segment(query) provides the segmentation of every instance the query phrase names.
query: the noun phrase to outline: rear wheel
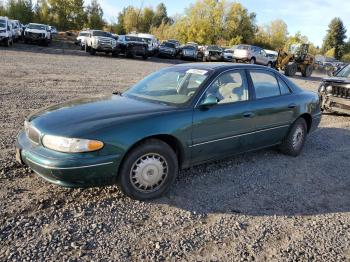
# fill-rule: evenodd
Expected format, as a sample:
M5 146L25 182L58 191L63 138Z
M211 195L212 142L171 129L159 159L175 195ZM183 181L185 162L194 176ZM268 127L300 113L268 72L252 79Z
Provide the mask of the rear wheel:
M89 50L90 55L95 55L96 54L96 50L94 48L90 47Z
M178 170L178 163L176 155L172 148L164 142L156 139L149 139L142 143L127 154L123 163L122 164L119 175L119 186L124 194L134 199L143 200L151 199L159 197L167 191L173 183L176 177Z
M144 51L144 55L142 56L143 60L147 60L148 58L148 51L146 48Z
M302 73L301 71L303 77L310 77L312 73L313 69L312 65L307 65L303 67Z
M298 156L303 148L306 139L307 131L307 126L306 121L302 118L298 118L294 123L290 129L287 135L282 142L280 146L280 150L285 154L293 156Z

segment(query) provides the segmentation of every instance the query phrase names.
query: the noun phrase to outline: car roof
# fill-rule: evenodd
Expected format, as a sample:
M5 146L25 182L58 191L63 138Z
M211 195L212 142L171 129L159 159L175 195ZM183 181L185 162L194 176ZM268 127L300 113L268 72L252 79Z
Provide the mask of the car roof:
M227 69L263 69L267 71L276 71L273 69L267 68L266 66L247 64L242 64L226 62L219 62L221 63L215 62L207 62L203 63L199 62L200 63L190 63L174 65L177 67L192 68L194 68L212 70L222 69L223 71Z
M27 25L37 25L46 26L48 25L37 23L30 23Z

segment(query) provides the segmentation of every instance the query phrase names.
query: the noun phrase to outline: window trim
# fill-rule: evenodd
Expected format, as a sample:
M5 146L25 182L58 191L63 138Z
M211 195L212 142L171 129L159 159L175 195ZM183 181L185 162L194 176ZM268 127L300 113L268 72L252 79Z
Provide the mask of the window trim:
M222 75L231 71L240 71L245 75L247 83L248 91L248 100L234 102L230 103L220 104L214 105L217 106L230 105L243 102L248 102L254 100L248 75L247 74L247 70L244 68L233 68L235 69L230 68L230 69L225 70L220 73L212 80L209 83L203 91L196 102L194 106L195 109L200 107L199 104L202 99L202 98L204 95L215 81Z
M293 91L288 85L282 78L282 77L279 76L275 73L277 81L279 86L280 92L280 96L284 96L293 94ZM282 94L281 89L280 82L283 82L287 87L289 91L290 92L286 94Z
M247 69L249 78L250 80L250 84L252 88L253 96L253 100L259 100L271 98L275 98L281 96L282 96L280 88L278 81L277 76L275 72L270 72L272 71L261 69L256 68L252 69ZM268 74L275 78L277 83L279 92L280 94L278 95L265 97L259 98L256 97L256 94L254 84L251 76L251 72L253 72L256 71Z

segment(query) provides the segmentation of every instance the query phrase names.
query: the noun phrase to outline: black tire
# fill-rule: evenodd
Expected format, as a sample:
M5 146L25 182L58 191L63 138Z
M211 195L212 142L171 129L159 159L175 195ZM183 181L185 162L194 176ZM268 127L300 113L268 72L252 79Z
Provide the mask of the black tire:
M280 151L285 154L292 156L298 156L302 150L306 139L307 133L307 125L305 119L301 117L296 120L291 127L287 135L283 140L281 145L280 146Z
M169 189L175 180L178 172L178 161L175 153L169 145L162 141L155 139L150 139L143 142L128 153L123 162L119 171L118 179L119 183L118 184L124 194L134 199L141 200L146 200L159 197L169 190ZM132 178L132 174L133 170L137 170L137 165L141 165L143 162L142 160L147 154L160 156L164 160L163 164L166 163L166 168L162 167L167 170L167 174L157 187L154 189L149 189L147 193L145 189L136 188L141 186L142 183L138 183L136 177ZM154 165L149 164L150 169L146 173L150 171L154 172ZM142 171L148 167L146 166L142 167ZM152 172L151 176L155 174Z
M90 55L95 55L96 54L96 50L94 48L90 47L89 50Z
M267 67L272 68L273 67L273 63L272 62L268 62Z
M5 44L6 47L10 47L11 46L11 42L10 39L7 39L6 43Z
M292 77L295 76L295 75L297 71L297 67L296 63L289 63L291 64L287 64L285 67L285 75L288 76Z
M144 51L144 55L142 57L143 60L147 60L148 58L148 51L146 48Z
M250 60L250 64L256 64L256 60L253 56Z
M302 71L302 73L301 71L303 77L310 77L312 73L313 69L312 65L306 65Z
M112 56L114 57L118 57L119 53L117 51L113 51L115 52L112 52Z

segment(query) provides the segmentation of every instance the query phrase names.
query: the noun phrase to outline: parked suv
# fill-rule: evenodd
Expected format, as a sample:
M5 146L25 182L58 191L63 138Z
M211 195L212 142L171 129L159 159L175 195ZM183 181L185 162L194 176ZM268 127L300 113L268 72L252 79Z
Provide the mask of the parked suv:
M43 24L31 23L26 27L24 34L24 42L26 43L33 42L45 45L47 46L51 41L51 34L48 26Z
M142 38L130 35L119 35L118 38L118 42L117 46L118 54L123 54L127 57L133 58L136 56L140 56L144 59L148 59L148 44L142 40Z
M87 53L88 51L91 55L95 55L97 51L98 52L103 52L107 54L112 53L112 55L117 55L117 42L110 33L104 31L98 30L91 30L88 35L85 39L85 49Z
M0 17L0 42L1 44L5 44L8 47L12 45L13 43L12 22L11 24L10 20L6 17Z
M248 62L252 64L257 64L264 65L270 67L272 67L275 61L274 59L268 56L264 49L261 48L256 46L248 45L238 45L234 51L233 56L234 61L239 62Z

